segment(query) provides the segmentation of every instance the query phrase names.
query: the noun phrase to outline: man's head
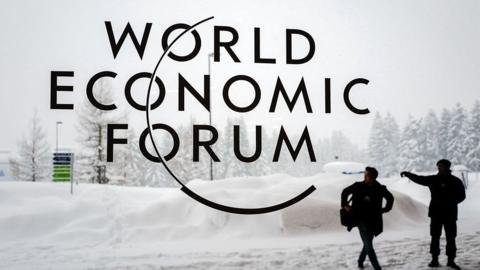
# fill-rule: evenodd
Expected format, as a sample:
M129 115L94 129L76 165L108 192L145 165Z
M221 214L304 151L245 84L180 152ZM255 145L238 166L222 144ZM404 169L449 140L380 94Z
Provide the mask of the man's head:
M365 168L364 177L364 181L367 183L371 183L375 181L378 176L378 172L375 168L371 167L367 167Z
M436 165L437 165L439 175L440 174L445 174L450 173L451 162L449 160L445 159L442 159L438 161Z

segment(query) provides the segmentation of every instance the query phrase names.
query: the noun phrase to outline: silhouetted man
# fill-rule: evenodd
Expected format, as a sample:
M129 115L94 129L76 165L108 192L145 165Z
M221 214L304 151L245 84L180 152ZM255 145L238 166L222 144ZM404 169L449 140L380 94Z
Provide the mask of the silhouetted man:
M378 262L375 251L373 247L373 240L374 236L378 236L383 230L383 226L382 213L389 212L392 208L394 199L392 195L385 186L376 181L378 174L377 170L372 167L365 167L364 180L353 184L342 191L341 198L341 207L352 213L355 218L363 244L363 248L358 259L358 268L364 268L363 264L367 255L372 265L375 270L380 270L381 268ZM352 206L348 206L348 197L352 194ZM387 205L383 208L382 202L385 197Z
M429 207L428 215L431 219L430 231L431 239L430 252L432 255L432 260L429 264L430 267L440 267L438 257L440 253L440 238L442 231L442 227L444 227L446 236L446 254L448 258L447 266L456 269L461 269L454 261L456 254L456 245L455 240L457 232L457 228L456 223L458 215L458 209L457 205L465 199L465 189L462 181L458 178L451 174L450 168L451 164L449 160L443 159L437 162L438 173L436 175L424 176L419 176L409 172L402 172L401 177L406 176L415 183L426 186L430 189L431 195L431 199Z

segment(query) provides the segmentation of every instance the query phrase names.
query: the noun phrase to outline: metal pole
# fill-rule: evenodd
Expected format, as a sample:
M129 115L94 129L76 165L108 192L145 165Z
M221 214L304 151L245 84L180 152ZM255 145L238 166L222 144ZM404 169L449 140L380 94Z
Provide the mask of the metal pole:
M213 53L210 53L208 56L208 74L210 78L211 70L211 58L213 57ZM209 117L209 125L212 126L212 102L210 99ZM210 180L213 181L213 161L211 157L210 158ZM210 86L211 84L211 80L209 77L210 81ZM211 94L210 96L212 96Z
M59 153L58 152L58 128L61 123L62 125L62 122L61 121L57 121L56 124L56 145L55 152Z
M58 153L58 121L56 124L56 145L55 152Z
M74 166L73 168L74 160L74 155L73 152L71 156L70 173L70 192L72 196L73 194L73 174Z

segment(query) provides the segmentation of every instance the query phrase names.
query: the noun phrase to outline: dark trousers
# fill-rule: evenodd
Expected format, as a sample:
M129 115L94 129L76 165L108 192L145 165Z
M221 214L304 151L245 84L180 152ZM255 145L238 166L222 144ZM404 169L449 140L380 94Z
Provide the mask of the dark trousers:
M360 223L358 226L359 232L363 243L363 247L359 256L358 261L358 262L362 263L365 261L367 254L374 269L377 270L381 269L374 249L373 246L373 242L374 234L372 230L368 225L364 223Z
M430 253L434 256L438 256L440 253L440 238L442 231L442 227L445 229L446 241L447 242L446 247L446 254L448 257L455 258L456 256L456 245L455 240L457 232L456 220L448 219L435 218L431 218L430 231L431 238Z

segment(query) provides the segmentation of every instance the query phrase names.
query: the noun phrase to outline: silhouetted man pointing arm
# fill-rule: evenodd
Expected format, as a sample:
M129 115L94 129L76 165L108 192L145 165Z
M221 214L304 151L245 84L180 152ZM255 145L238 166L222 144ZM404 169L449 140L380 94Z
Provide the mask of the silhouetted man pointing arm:
M456 254L456 245L455 240L457 232L456 222L458 217L458 209L457 205L465 199L465 189L461 180L452 174L450 169L451 163L447 160L443 159L437 162L438 173L435 175L425 176L421 176L408 172L402 172L401 177L405 176L414 182L421 185L426 186L430 189L431 195L431 199L429 207L428 215L431 219L430 231L431 239L430 252L432 255L432 260L429 264L430 267L439 267L438 257L440 253L440 238L443 226L444 227L447 241L446 250L446 254L448 257L448 266L455 269L461 269L454 261Z

